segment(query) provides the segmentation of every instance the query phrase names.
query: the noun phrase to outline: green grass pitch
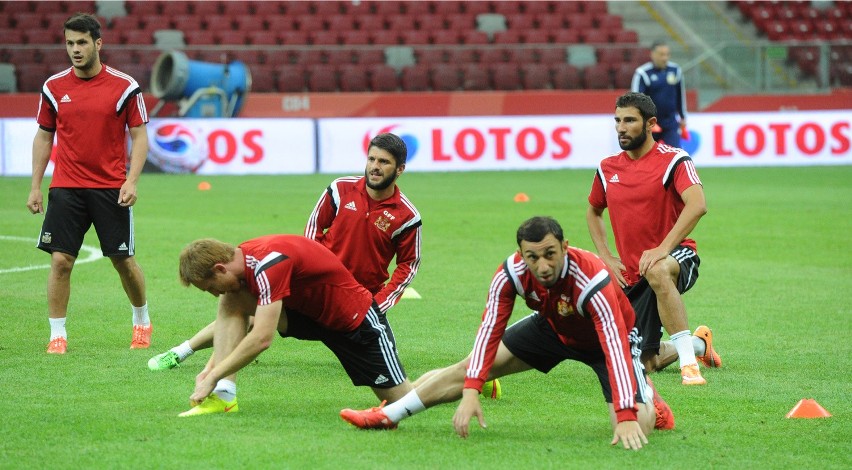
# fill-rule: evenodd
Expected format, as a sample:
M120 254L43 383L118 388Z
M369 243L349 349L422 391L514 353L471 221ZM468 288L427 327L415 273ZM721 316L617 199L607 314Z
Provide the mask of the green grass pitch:
M199 352L179 369L155 374L146 369L147 358L182 341L215 317L215 298L182 286L177 281L177 253L191 240L207 236L233 242L268 233L302 233L307 216L333 175L216 177L143 174L135 209L137 257L146 275L150 309L155 329L151 351L129 350L131 310L114 271L106 259L75 267L68 323L69 353L61 357L47 355L46 269L14 270L48 264L48 256L33 247L43 217L30 215L25 207L29 178L0 178L0 382L3 386L0 427L0 468L579 468L852 468L850 349L852 273L852 166L796 168L700 169L710 209L694 233L702 260L699 283L685 296L691 328L705 323L713 328L725 368L705 371L707 387L682 387L675 367L656 374L655 383L676 414L677 429L651 435L649 444L637 454L612 447L609 419L593 372L576 363L564 363L548 375L531 372L504 379L503 400L483 403L488 429L474 429L469 440L456 438L450 422L456 406L445 404L406 421L394 432L365 432L349 426L337 416L340 408L374 406L376 401L369 389L353 387L332 354L320 344L280 339L239 377L240 414L179 419L209 351ZM458 360L469 353L493 271L515 247L515 230L524 218L551 214L561 222L572 245L592 249L585 223L586 198L594 171L561 171L403 174L399 185L420 210L424 222L421 270L412 285L423 299L405 299L389 313L402 358L411 378ZM826 419L785 419L785 415L801 398L814 398L834 416ZM516 204L512 196L524 191L531 201ZM209 192L196 189L202 179L212 183ZM93 229L85 244L98 247Z

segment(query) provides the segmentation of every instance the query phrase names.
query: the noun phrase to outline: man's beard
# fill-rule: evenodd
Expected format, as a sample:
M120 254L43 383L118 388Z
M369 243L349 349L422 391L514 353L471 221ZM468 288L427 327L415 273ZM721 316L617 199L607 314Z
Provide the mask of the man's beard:
M619 144L621 149L626 151L638 149L644 145L649 135L645 132L642 132L641 134L632 139L626 144L622 144L619 139Z
M395 173L391 174L390 176L386 177L376 184L371 183L370 181L368 172L365 169L365 179L367 187L374 190L380 191L388 188L394 183L395 179Z

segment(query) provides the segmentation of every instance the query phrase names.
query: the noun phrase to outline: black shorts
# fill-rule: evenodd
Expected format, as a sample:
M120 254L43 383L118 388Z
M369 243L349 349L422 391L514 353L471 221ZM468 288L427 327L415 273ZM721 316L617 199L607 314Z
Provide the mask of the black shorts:
M505 332L502 342L512 354L535 369L547 373L564 360L573 360L581 362L592 368L597 375L606 403L612 403L612 390L610 386L606 361L603 350L589 351L580 350L569 347L560 341L557 335L545 318L541 317L537 312L533 313L510 326ZM636 327L627 335L630 342L634 375L637 382L637 391L635 399L639 403L645 403L652 397L648 393L643 367L639 359L640 351L637 344L642 340L637 335Z
M288 323L287 332L278 334L283 337L291 337L303 340L322 341L335 355L348 374L354 385L378 388L391 388L405 381L406 375L399 358L393 333L386 317L374 302L360 326L351 332L332 331L312 321L303 315L291 310L285 310Z
M642 337L641 350L645 351L649 350L658 351L663 330L658 308L656 294L643 276L635 285L627 287L624 291L634 309L636 316L635 325ZM688 247L682 245L677 247L669 254L680 263L680 273L678 277L676 289L682 294L689 290L696 282L698 275L698 268L700 264L700 259L696 253Z
M49 253L56 251L67 253L77 258L85 236L91 226L95 226L103 255L108 257L119 256L134 256L135 250L132 207L123 207L118 204L119 189L50 188L46 212L37 247Z

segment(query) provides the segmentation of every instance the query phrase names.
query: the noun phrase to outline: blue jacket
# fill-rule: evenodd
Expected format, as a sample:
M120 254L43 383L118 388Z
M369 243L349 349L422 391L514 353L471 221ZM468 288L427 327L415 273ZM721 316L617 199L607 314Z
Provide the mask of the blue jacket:
M678 126L678 115L684 120L686 116L685 88L683 84L683 76L680 66L670 61L664 69L656 69L650 61L638 67L634 73L631 85L631 91L643 93L649 96L656 105L658 122L663 129L668 129Z

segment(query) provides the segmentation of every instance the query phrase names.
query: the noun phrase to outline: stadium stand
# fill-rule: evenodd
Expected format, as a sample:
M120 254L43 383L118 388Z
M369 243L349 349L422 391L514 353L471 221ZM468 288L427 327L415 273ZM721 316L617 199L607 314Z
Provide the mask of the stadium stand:
M112 2L108 16L101 16L105 41L104 55L115 68L149 67L163 49L179 48L196 58L225 57L245 61L252 71L255 92L342 91L535 89L548 88L625 88L625 72L647 59L647 51L639 47L637 32L625 28L623 18L609 12L606 1L457 1L332 1L310 0L288 1L164 1L131 0ZM34 74L43 73L41 81L64 60L59 53L44 53L61 41L61 24L73 11L107 12L98 1L18 1L0 3L0 62L13 64L19 90L31 89ZM730 1L769 41L840 41L852 39L852 1L820 2ZM852 44L828 48L831 84L849 86L852 79ZM799 67L806 76L816 74L826 49L804 45L790 49L788 60ZM337 53L337 48L350 50L348 61ZM209 48L220 52L209 56Z

